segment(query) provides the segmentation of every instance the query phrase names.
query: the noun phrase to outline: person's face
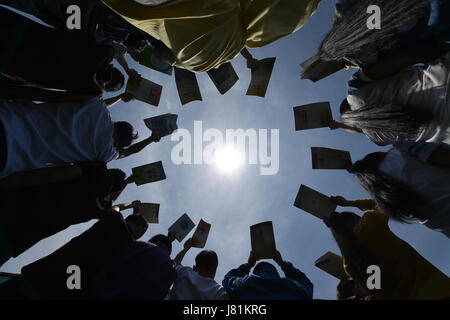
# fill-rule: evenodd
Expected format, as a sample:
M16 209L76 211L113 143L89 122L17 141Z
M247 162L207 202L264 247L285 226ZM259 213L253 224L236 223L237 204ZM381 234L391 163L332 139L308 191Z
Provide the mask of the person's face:
M147 225L143 224L144 223L139 223L127 221L130 231L134 239L138 239L142 237L145 233L147 229Z

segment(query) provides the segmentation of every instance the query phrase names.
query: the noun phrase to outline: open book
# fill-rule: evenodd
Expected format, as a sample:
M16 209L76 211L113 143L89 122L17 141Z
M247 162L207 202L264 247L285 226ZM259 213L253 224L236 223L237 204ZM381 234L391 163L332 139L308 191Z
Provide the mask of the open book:
M257 66L251 69L251 81L248 89L246 95L250 95L254 96L265 97L274 66L276 58L275 57L271 58L268 58L257 61Z
M323 61L317 54L300 64L303 69L301 73L301 79L308 79L316 82L333 74L343 69L344 67L342 63L334 61Z
M181 242L189 233L195 226L193 222L185 212L173 225L168 228L169 232L173 233L178 242Z
M160 204L150 203L141 203L141 204L137 209L137 211L135 208L135 213L142 216L147 222L148 223L152 223L156 224L159 223L159 212Z
M206 72L218 90L222 95L231 89L238 80L239 78L236 73L231 63L229 62L223 64L216 69L212 69Z
M178 127L177 125L177 121L178 115L174 114L168 114L170 113L145 119L144 122L147 127L153 132L155 131L159 131L162 137L172 134Z
M175 67L175 79L178 92L181 103L183 105L193 101L202 101L202 97L195 73L191 72L187 70Z
M205 222L205 221L201 219L192 237L192 246L198 248L204 248L208 237L211 226L212 225Z
M352 163L350 152L346 151L327 148L315 147L311 147L312 161L312 169L345 169L349 167Z
M315 266L326 272L336 278L340 280L344 280L344 281L349 279L349 277L346 273L343 266L343 261L342 257L338 255L331 252L327 252L327 253L319 258L314 262Z
M271 259L274 255L276 248L273 227L272 222L268 221L251 226L250 228L251 244L252 250L256 255L258 259Z
M138 100L158 107L162 91L162 86L155 83L149 80L142 78L139 80L132 79L130 78L127 83L126 92L131 94Z
M163 166L161 161L157 162L138 167L133 168L132 171L136 185L141 185L166 179L166 177Z
M165 74L172 75L173 67L169 64L163 61L157 57L152 46L147 46L147 48L141 53L142 57L140 61L139 62L140 64L157 71L161 72Z
M318 103L308 104L306 105L294 107L295 127L296 131L312 129L317 128L328 127L329 123L333 120L331 111L330 102L320 102Z
M307 212L323 220L328 219L331 213L335 212L337 205L329 197L306 186L301 185L295 201L294 206Z

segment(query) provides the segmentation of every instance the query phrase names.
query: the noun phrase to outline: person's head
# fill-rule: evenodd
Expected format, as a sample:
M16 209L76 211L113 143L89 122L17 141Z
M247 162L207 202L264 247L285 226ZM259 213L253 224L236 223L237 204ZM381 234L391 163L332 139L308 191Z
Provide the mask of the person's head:
M407 222L414 218L421 218L415 212L415 208L421 205L423 201L421 195L409 186L383 173L378 168L381 163L385 158L386 152L376 152L368 155L363 159L354 163L348 170L352 174L356 175L359 180L361 185L371 194L381 212L400 222Z
M192 269L198 273L198 274L202 276L207 277L214 279L218 265L218 258L217 254L213 251L209 250L203 250L196 256L195 261L195 265Z
M107 65L104 69L99 72L99 77L98 81L101 87L104 91L111 92L116 92L120 90L121 90L124 85L125 79L123 74L116 68L111 65Z
M138 32L130 32L130 33L127 38L123 43L124 46L127 47L128 51L133 52L141 52L146 48L148 44L146 40L143 35L136 33Z
M122 191L126 185L125 178L126 180L126 174L122 170L118 169L108 169L104 182L103 192L99 194L99 200L102 207L106 209L111 207L113 202L117 199Z
M352 111L346 98L342 103L340 108L341 118L342 122L348 126L358 128L365 131L363 132L375 143L383 145L395 143L402 141L414 141L420 136L427 125L432 119L432 114L409 107L400 105L395 103L391 103L378 105L367 105Z
M160 234L156 234L158 235L153 236L148 242L152 243L165 250L168 251L168 252L169 257L172 251L172 244L168 237L166 235Z
M371 65L378 61L378 54L395 46L399 37L409 32L414 28L423 24L426 26L430 0L398 0L394 1L390 0L349 0L341 1L336 7L336 16L332 28L322 42L319 48L319 55L321 59L330 61L339 61L344 63L345 65L362 67ZM367 22L370 17L367 13L367 9L372 5L377 5L381 10L381 29L367 28Z
M260 262L255 266L253 270L253 274L263 277L270 277L279 278L280 276L275 266L270 263L262 261L263 262Z
M360 217L354 213L350 212L343 212L341 213L333 212L329 217L326 222L327 226L337 233L342 234L352 232L356 224L360 221Z
M114 146L117 148L122 149L120 148L125 148L131 145L132 141L138 138L138 133L130 123L122 121L119 121L114 123L114 134L113 132Z
M146 221L142 216L135 214L130 214L125 220L126 223L129 231L133 238L134 239L136 240L142 237L145 233L147 231L148 225Z

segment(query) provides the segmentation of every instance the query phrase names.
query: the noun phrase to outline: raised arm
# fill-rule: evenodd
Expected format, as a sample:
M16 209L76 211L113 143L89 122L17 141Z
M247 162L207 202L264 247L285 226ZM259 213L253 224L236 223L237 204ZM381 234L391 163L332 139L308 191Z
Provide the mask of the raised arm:
M353 132L354 133L363 133L362 129L361 129L354 127L349 126L343 123L342 123L332 120L328 125L328 126L331 130L342 129Z
M247 63L247 67L251 69L251 68L255 67L258 61L257 59L253 58L253 57L250 53L247 48L245 48L241 50L241 52L242 56L246 59Z
M192 238L189 238L184 244L184 246L182 250L178 253L174 260L174 263L177 265L181 265L182 259L183 261L185 254L190 250L188 249L192 248Z
M225 276L222 282L222 286L224 287L228 294L232 295L235 294L245 280L245 276L249 274L251 269L255 264L257 260L255 253L252 251L249 257L248 262L235 269L230 270Z
M145 148L147 146L153 142L159 142L161 138L161 136L159 132L154 132L150 137L132 145L129 147L125 149L120 149L119 152L119 159L121 159L131 155L139 152Z
M132 94L124 92L125 93L120 94L117 96L110 98L104 99L104 101L108 108L109 108L113 106L120 101L128 102L134 100L134 98Z
M373 209L377 206L375 201L371 199L359 200L352 201L348 200L341 196L333 196L329 198L339 206L344 207L354 207L359 209L363 211L365 211Z

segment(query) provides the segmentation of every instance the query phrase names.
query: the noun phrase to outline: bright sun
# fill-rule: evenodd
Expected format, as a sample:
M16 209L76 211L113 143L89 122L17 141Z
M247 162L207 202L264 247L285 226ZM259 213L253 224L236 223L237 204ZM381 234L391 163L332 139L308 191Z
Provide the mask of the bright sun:
M234 148L230 147L225 147L216 151L215 158L215 164L221 171L226 173L230 173L238 169L243 163L243 155Z

